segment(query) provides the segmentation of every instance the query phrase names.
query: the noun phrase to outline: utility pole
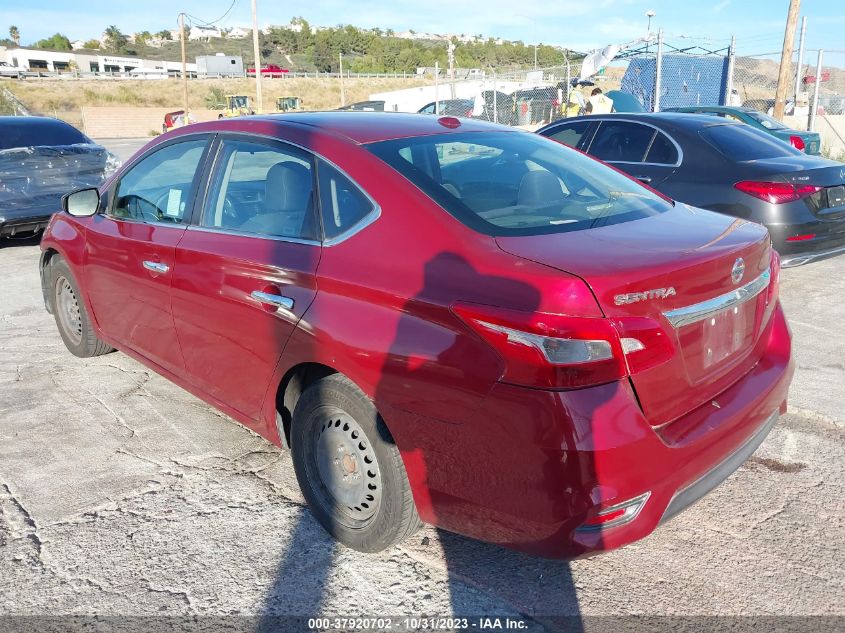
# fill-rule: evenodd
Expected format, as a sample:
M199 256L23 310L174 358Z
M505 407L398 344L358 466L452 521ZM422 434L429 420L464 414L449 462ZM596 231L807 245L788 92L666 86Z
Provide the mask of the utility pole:
M262 80L258 25L257 12L257 0L252 0L251 6L252 10L254 59L256 87L256 112L263 113Z
M182 66L182 76L183 98L183 108L185 112L185 120L187 123L189 110L188 97L187 66L186 53L185 13L179 13L180 23L181 58Z
M343 79L343 68L342 59L343 57L342 52L339 52L339 68L340 86L341 106L345 106L345 93Z
M788 84L791 73L791 61L793 49L793 43L800 7L800 0L790 0L790 3L783 43L778 80L773 115L778 121L783 119L788 88Z
M455 78L455 70L454 65L455 59L454 52L456 47L455 44L450 42L448 46L448 61L449 65L450 87L451 99L456 99Z
M799 38L799 46L798 57L795 81L795 87L794 102L797 106L799 99L799 95L801 91L801 84L803 60L804 56L805 35L807 23L807 18L805 15L802 20Z

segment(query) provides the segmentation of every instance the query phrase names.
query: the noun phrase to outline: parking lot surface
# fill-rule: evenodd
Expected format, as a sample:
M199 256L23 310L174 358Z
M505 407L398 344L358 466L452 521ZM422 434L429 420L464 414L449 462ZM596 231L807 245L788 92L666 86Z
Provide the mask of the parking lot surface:
M845 517L843 464L845 460L845 339L841 331L845 308L845 257L784 271L781 294L793 331L797 370L791 393L791 408L752 459L714 492L643 541L596 558L567 562L537 559L427 528L405 543L381 554L366 555L335 545L302 504L288 455L120 352L83 360L68 354L42 302L37 269L39 247L33 240L2 244L3 298L0 307L0 614L91 614L306 615L496 614L523 617L532 630L557 629L556 615L845 615Z

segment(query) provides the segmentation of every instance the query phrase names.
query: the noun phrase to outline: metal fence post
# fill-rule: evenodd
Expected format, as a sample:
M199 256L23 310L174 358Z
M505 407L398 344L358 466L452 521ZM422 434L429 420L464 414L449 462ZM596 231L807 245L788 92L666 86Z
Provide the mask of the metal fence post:
M658 43L656 60L655 79L653 106L653 112L659 112L660 108L660 97L662 78L663 46L664 37L662 28L658 32Z
M735 60L736 40L735 36L732 36L728 56L728 66L724 100L722 105L732 105L731 101L733 90L734 76Z
M496 73L497 72L493 71L493 98L494 122L497 123L498 121L497 94L497 90Z
M812 102L809 115L808 126L809 131L815 131L815 121L818 108L818 102L822 71L823 57L823 49L818 50L818 56L814 90Z

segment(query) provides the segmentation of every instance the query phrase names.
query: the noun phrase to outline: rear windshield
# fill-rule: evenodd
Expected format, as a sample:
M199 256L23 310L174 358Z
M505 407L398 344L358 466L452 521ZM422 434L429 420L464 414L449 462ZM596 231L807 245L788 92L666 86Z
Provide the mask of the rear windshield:
M38 119L28 119L24 117L14 117L19 120L7 120L0 124L0 150L33 146L55 146L70 145L90 142L83 134L68 124L58 121Z
M707 127L700 131L700 135L728 159L739 162L765 159L780 158L803 154L784 141L747 125L733 124L726 124Z
M591 158L538 135L520 132L484 132L447 134L391 140L367 145L368 149L403 175L446 210L471 228L490 235L527 235L573 231L639 219L668 210L672 204L633 180Z
M755 120L768 129L773 130L779 130L790 129L785 124L766 114L754 111L755 112L747 112L747 116Z

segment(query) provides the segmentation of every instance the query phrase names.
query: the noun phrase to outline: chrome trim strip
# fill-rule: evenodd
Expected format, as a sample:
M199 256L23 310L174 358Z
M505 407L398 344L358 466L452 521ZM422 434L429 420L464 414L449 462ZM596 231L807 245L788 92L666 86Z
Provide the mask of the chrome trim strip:
M810 253L784 256L781 259L781 267L786 268L793 267L808 263L822 258L831 257L845 252L845 246L841 246L832 249Z
M316 240L312 240L297 238L246 232L233 229L226 229L196 225L187 225L187 231L194 231L247 237L277 241L316 246L321 246L320 242Z
M264 304L269 304L288 310L292 310L295 301L292 298L276 294L259 291L251 291L251 297Z
M751 299L768 287L770 280L770 272L767 270L758 277L750 282L729 292L696 304L695 304L662 313L675 329L704 320L728 308L739 305Z

